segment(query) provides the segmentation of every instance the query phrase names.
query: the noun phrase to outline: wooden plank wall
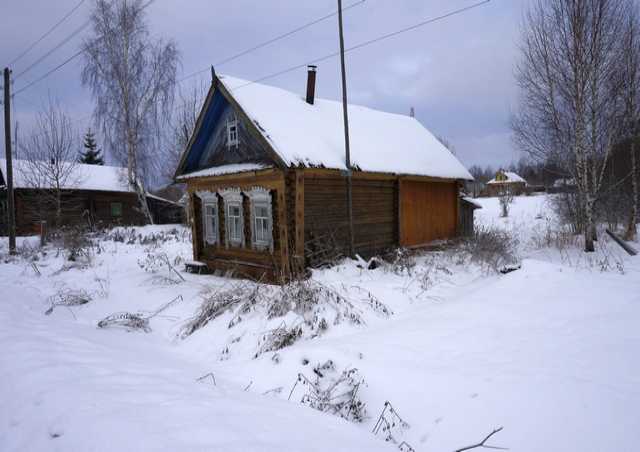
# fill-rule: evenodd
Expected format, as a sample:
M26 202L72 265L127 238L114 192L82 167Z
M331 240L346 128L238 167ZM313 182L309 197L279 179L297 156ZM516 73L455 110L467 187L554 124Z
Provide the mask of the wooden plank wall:
M431 182L408 180L401 180L400 196L401 200L401 246L413 246L426 244L435 240L452 238L457 235L458 197L458 190L456 182Z
M354 242L355 252L363 256L370 256L397 245L398 236L397 225L397 187L396 180L392 178L374 178L368 179L364 177L353 177L353 198ZM307 246L320 240L324 237L333 236L346 253L348 241L348 224L346 190L346 178L337 174L324 174L307 169L304 174L304 235Z

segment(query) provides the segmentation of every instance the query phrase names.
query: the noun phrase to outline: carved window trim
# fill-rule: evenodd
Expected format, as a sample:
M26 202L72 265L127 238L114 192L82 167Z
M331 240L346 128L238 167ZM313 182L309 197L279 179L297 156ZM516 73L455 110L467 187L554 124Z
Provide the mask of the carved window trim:
M219 190L218 193L224 200L225 218L225 229L226 227L225 242L226 246L244 247L245 243L244 234L244 223L243 200L242 193L239 189L232 188L228 189ZM239 237L231 233L236 231L232 231L232 219L238 219L238 223ZM231 208L238 208L239 215L231 215Z
M203 242L205 245L218 243L219 237L219 226L218 203L217 193L209 191L199 191L195 194L201 199L202 205L202 216L203 238Z
M239 142L239 138L238 121L233 113L227 120L226 124L227 138L227 147L231 147L238 146Z
M270 191L262 187L255 187L244 193L250 198L251 226L251 235L253 248L261 250L269 249L273 251L273 226L272 199ZM266 216L262 215L258 216L259 209L266 209ZM259 237L259 230L265 230L265 237ZM264 226L266 222L266 228L258 226Z

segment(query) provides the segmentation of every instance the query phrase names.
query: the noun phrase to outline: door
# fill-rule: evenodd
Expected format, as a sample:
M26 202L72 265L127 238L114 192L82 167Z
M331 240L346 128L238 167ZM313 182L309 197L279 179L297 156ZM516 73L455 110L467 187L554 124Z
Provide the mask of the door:
M426 244L435 240L452 238L456 236L457 224L457 186L455 182L433 182L400 180L400 246L417 246Z

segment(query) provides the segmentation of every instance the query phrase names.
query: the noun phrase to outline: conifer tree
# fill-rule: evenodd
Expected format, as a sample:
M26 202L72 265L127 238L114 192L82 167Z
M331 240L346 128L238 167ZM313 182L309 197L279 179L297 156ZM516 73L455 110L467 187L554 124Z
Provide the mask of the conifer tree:
M83 144L84 150L80 154L80 163L99 165L104 165L104 161L100 149L97 149L97 144L95 138L94 133L89 129L85 135Z

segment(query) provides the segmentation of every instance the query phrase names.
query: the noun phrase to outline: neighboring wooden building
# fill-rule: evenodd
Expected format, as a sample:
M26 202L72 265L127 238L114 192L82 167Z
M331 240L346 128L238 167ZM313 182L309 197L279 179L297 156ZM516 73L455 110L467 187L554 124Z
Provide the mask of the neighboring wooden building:
M146 219L140 211L137 194L127 186L124 168L96 165L79 164L73 169L75 177L68 179L73 180L61 192L62 205L61 225L92 225L101 226L124 225L141 225L146 223ZM30 170L29 164L22 160L13 160L16 231L18 235L37 234L40 230L41 221L46 221L49 228L56 226L56 206L52 199L52 190L46 182L35 185L27 175ZM156 223L179 223L182 219L182 207L178 204L150 194L146 199ZM0 158L0 234L7 234L6 188L4 174L6 161Z
M482 205L480 204L472 198L462 194L460 198L459 232L462 237L469 237L474 235L474 214L476 209L482 209Z
M341 103L314 98L315 72L312 68L309 72L306 98L281 89L224 76L215 76L190 141L176 170L175 181L186 183L192 217L194 259L206 263L210 269L233 270L238 274L273 280L292 268L321 265L337 254L347 255L349 224L347 210L347 185ZM350 105L349 116L352 169L353 228L355 252L367 256L398 246L421 246L436 240L458 236L459 185L472 177L456 157L414 118Z
M514 196L518 196L524 194L526 190L527 184L525 180L517 174L515 172L505 171L501 169L496 174L494 178L487 182L485 190L487 196L498 196L505 193L508 193Z

